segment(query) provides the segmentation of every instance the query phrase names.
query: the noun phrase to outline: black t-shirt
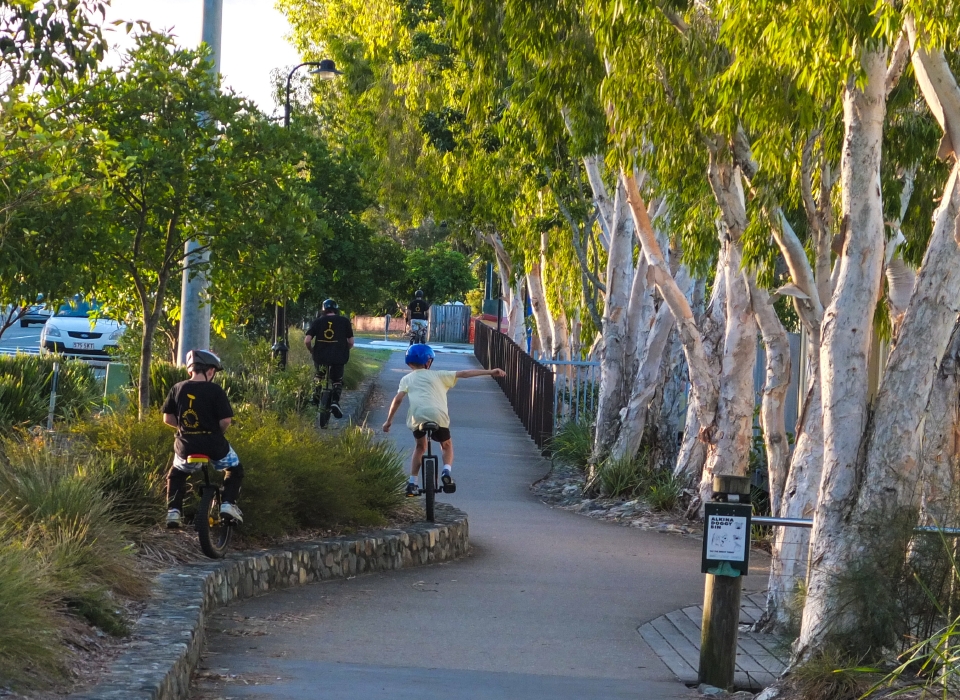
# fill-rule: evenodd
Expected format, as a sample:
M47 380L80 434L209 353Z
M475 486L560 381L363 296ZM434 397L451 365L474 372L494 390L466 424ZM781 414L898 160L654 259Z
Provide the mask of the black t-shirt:
M430 307L430 303L422 299L415 299L408 304L408 309L410 312L410 319L417 319L428 320L428 311Z
M318 317L313 322L305 335L313 337L313 358L315 363L329 365L344 365L348 362L350 350L348 340L354 336L351 322L348 318L334 314L328 314Z
M170 391L162 407L162 413L176 416L178 423L175 441L175 450L178 457L185 458L192 454L203 454L213 459L221 459L227 455L230 447L220 428L219 421L225 418L232 418L234 414L225 391L218 385L212 382L187 380L176 384Z

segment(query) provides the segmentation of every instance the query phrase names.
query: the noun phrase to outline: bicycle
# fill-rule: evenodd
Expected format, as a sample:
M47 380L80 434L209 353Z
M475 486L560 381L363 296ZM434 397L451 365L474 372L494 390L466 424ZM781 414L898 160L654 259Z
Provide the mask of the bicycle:
M187 457L188 464L201 464L204 482L200 487L200 499L199 508L194 520L194 524L202 550L205 555L213 559L222 559L230 542L235 521L231 516L219 513L222 502L222 486L211 482L208 468L210 460L206 455L195 454Z
M441 492L453 494L456 490L456 484L452 482L449 486L440 484L439 475L439 457L432 453L432 433L440 428L436 422L423 422L418 427L418 431L426 433L427 449L421 460L419 493L425 496L425 503L426 521L435 522L435 502L436 494Z
M320 428L325 428L330 420L333 395L333 387L330 381L331 369L329 365L324 365L324 378L322 382L317 384L314 389L314 397L316 401L317 409L317 421Z

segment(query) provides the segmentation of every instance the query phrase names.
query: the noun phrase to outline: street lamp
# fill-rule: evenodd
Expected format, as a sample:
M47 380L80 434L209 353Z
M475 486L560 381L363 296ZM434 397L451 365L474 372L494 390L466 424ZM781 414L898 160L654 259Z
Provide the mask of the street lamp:
M294 67L288 74L285 85L284 124L285 129L290 127L291 108L290 99L291 93L291 82L295 72L306 65L314 68L308 72L324 80L332 80L343 73L336 69L334 61L330 59L324 59L320 61L312 61L304 62ZM276 303L273 355L281 369L286 369L288 350L285 305L284 301Z

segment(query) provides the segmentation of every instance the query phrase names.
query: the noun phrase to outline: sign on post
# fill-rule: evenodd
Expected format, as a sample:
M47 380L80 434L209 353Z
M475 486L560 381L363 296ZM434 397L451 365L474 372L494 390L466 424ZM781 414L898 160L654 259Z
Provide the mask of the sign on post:
M706 503L704 517L704 531L702 557L702 573L735 577L748 574L749 560L752 506L746 504Z

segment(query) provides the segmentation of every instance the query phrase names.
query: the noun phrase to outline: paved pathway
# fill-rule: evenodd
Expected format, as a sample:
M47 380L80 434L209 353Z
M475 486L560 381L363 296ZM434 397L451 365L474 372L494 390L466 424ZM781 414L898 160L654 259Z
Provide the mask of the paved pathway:
M247 601L218 612L212 621L201 689L193 698L296 698L457 700L662 699L693 697L641 638L637 627L671 611L702 602L703 579L699 571L700 543L693 539L614 526L544 506L529 493L529 484L546 473L549 466L539 455L495 383L487 378L463 380L449 394L456 451L455 470L459 492L444 498L469 513L472 554L459 562L306 586ZM383 404L388 403L403 372L402 356L394 354L382 373ZM449 370L477 366L472 357L440 354L435 367ZM390 435L407 451L413 442L400 418ZM386 413L383 405L374 411L369 424L379 427Z

